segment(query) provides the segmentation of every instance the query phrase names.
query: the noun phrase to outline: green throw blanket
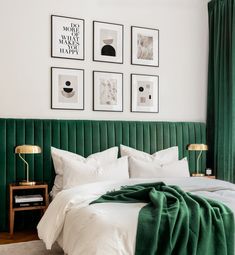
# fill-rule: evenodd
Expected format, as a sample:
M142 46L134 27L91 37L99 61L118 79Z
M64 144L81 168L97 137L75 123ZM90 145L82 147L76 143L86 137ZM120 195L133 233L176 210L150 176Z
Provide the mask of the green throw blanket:
M131 186L125 186L120 190L107 193L91 203L105 203L109 202L126 203L147 203L139 212L138 224L136 240L135 255L168 255L172 254L177 255L234 255L234 217L232 211L221 203L194 195L183 191L178 186L168 186L161 182L155 183L142 184Z

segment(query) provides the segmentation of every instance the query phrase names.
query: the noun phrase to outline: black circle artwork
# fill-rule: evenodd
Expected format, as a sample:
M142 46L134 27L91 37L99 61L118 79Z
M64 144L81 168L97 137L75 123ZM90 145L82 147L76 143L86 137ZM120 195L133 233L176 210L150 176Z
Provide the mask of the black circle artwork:
M102 47L101 51L101 55L110 56L115 57L116 55L116 51L114 47L113 45L112 47L112 45L114 41L114 39L112 38L105 38L104 40L103 38L103 43L106 44Z
M64 87L62 93L66 98L70 98L70 97L74 96L75 92L74 93L73 88L70 87L69 89L70 84L71 86L71 82L67 80L65 83L65 85L68 87Z
M139 91L142 92L144 91L144 88L143 87L139 87Z
M116 56L116 52L113 46L109 45L105 45L105 47L104 45L101 51L101 55L112 56Z

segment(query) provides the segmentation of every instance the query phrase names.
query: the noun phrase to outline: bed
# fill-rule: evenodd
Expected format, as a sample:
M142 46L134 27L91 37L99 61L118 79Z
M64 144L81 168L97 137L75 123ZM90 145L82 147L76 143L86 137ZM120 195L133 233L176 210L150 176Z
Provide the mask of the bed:
M202 178L189 178L186 180L182 179L155 179L147 180L141 179L139 180L133 179L128 182L106 182L101 185L97 183L80 186L61 192L53 201L41 222L39 226L39 237L43 239L48 249L50 249L52 244L57 240L66 253L70 255L91 254L100 254L104 255L113 254L135 254L135 240L137 228L138 212L143 207L143 203L129 204L117 204L113 203L107 204L97 204L89 207L89 203L108 191L113 189L117 189L123 185L157 181L163 181L167 184L172 184L177 185L186 191L220 201L228 206L235 212L235 185L217 180L213 180ZM231 236L235 237L230 233Z
M173 146L177 146L180 160L186 156L190 172L194 171L196 163L196 154L187 152L186 145L193 143L206 143L205 124L201 123L177 122L143 122L121 121L45 120L0 119L0 136L2 143L0 149L1 169L0 184L5 188L5 192L1 193L0 205L2 209L0 228L6 228L7 222L7 184L16 180L23 178L24 169L12 152L15 145L22 144L35 144L43 147L43 154L34 158L27 158L31 166L30 176L39 181L47 181L52 189L55 175L51 157L51 146L78 154L85 157L98 152L103 151L114 146L118 147L123 144L150 154ZM183 190L220 201L234 213L234 185L223 181L188 177L174 178L145 178L141 177L128 179L123 175L123 180L82 183L67 188L56 195L38 226L39 235L44 241L48 249L56 240L68 255L79 254L134 254L138 215L145 203L126 204L122 203L100 203L89 205L90 202L94 201L105 193L115 190L127 185L136 185L140 183L156 183L163 182L167 185L177 185ZM206 158L204 153L199 165L201 169L205 169ZM120 221L120 215L127 217ZM126 160L122 159L122 164L126 164ZM234 240L234 235L229 234ZM92 219L92 225L88 222ZM112 217L106 216L111 213Z
M38 225L38 235L45 243L48 250L57 241L67 255L100 254L104 255L113 254L141 254L204 254L234 254L234 245L235 185L227 182L205 178L190 177L187 159L185 158L179 160L178 147L174 146L151 154L146 153L124 145L120 145L121 158L117 158L118 154L118 147L114 147L104 151L91 155L87 158L68 152L54 148L52 148L52 156L57 176L60 180L56 178L52 191L53 201Z

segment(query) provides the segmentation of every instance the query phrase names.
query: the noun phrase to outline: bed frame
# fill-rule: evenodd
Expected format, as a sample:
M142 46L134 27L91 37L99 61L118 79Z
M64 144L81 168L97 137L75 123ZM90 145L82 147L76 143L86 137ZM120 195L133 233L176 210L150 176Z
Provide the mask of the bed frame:
M191 143L206 143L206 127L204 123L188 122L151 122L129 121L106 121L84 120L53 120L31 119L0 119L0 231L6 231L8 228L8 206L9 202L8 185L13 182L24 179L25 175L24 165L17 155L14 154L14 146L24 144L33 144L41 146L43 153L36 155L27 155L26 158L30 166L30 178L37 181L46 181L51 189L55 175L50 153L50 147L52 146L87 156L93 153L104 150L110 147L122 144L150 153L175 145L179 146L179 150L180 158L187 156L191 172L195 170L196 162L196 156L195 152L188 152L185 147ZM206 156L203 155L200 162L201 169L205 169L206 165Z

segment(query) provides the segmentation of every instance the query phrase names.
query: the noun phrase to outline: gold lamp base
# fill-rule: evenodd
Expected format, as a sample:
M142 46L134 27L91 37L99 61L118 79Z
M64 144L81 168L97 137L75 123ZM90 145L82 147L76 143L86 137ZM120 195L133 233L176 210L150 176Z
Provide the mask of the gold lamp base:
M202 177L206 175L202 173L201 173L193 173L192 176L195 177Z
M31 186L36 185L36 182L34 181L20 181L19 184L21 186Z

